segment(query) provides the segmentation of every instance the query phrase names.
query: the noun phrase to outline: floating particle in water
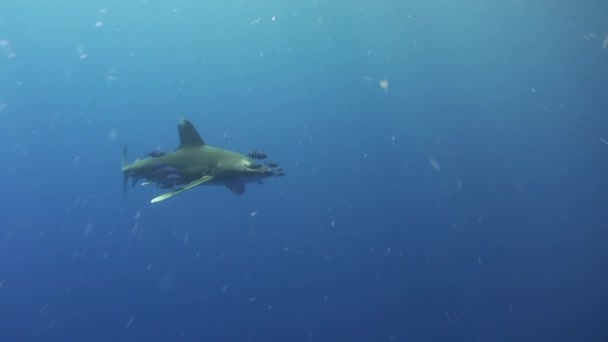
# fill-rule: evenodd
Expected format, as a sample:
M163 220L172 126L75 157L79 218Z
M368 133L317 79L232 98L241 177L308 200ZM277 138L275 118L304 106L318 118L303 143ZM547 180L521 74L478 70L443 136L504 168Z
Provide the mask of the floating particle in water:
M271 19L272 21L276 21L276 16L272 16Z
M378 84L384 91L388 92L389 84L389 83L387 79L383 79L379 81Z
M84 235L86 236L90 235L89 234L93 229L93 224L89 223L88 222L85 226L84 231Z
M16 57L14 50L13 50L9 41L5 39L0 39L0 48L3 52L7 58L12 58Z
M251 217L255 217L258 213L257 211L252 211L250 214Z
M608 144L608 140L604 139L605 138L600 137L600 141L604 143L604 144Z
M132 315L128 321L127 322L125 326L125 328L129 328L132 324L134 320L135 315Z
M598 37L593 33L587 33L583 35L583 39L588 40L594 39Z
M430 165L432 166L435 171L440 171L441 168L439 164L434 158L430 158L429 161Z
M105 24L101 21L98 21L95 23L95 27L101 27Z
M114 129L112 129L111 131L110 129L109 136L111 140L115 140L117 138L117 134L118 135L116 130Z
M250 26L252 26L259 23L261 21L261 17L259 17L257 18L251 22L250 21Z
M331 223L331 227L335 227L335 223L336 224L334 220L332 220Z
M85 50L85 46L81 44L80 44L78 45L77 45L75 50L77 55L81 60L87 58L88 56L88 55Z
M607 33L604 37L604 39L602 43L602 48L606 49L607 47L608 49L608 35Z
M257 301L257 297L253 296L248 299L249 302L253 302Z
M112 68L110 68L106 74L106 80L109 81L114 81L118 79L116 75L116 69Z

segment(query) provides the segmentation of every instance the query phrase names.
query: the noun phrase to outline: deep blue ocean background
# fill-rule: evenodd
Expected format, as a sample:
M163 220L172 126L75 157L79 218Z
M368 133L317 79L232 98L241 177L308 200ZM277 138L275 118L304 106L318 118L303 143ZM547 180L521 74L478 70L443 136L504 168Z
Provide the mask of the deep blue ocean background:
M0 203L0 341L608 341L608 1L369 0L207 1L183 0L32 1L1 0L0 5L0 171L3 192ZM121 147L129 143L132 160L157 147L170 151L178 145L177 126L180 118L190 118L208 144L241 152L261 149L286 170L287 176L248 186L246 195L239 197L222 187L203 186L152 206L148 201L161 192L153 187L134 187L122 198Z

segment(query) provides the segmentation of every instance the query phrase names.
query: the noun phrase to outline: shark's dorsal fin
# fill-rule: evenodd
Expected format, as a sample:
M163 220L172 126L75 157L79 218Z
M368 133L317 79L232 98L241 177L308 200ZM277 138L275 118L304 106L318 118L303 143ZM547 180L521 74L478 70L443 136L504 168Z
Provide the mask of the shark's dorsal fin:
M180 143L178 149L186 147L200 147L206 144L190 121L183 119L178 126L178 132L180 139Z

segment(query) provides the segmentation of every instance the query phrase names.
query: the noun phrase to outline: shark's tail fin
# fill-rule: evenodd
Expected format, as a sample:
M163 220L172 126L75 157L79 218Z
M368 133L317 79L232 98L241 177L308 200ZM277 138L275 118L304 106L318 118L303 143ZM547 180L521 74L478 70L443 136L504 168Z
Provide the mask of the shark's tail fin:
M128 186L128 175L125 171L128 165L128 147L126 144L123 148L121 164L121 166L123 173L123 185L122 189L123 197L125 197L127 192Z
M128 145L125 145L123 148L122 155L121 166L123 170L123 172L128 164Z

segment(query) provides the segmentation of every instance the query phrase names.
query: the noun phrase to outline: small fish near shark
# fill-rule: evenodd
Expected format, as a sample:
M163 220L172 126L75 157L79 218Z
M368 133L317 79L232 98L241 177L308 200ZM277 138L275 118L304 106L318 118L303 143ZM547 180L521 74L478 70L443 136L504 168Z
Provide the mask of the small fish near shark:
M258 163L256 160L267 158L266 152L254 151L246 155L207 145L191 122L184 119L178 124L178 131L180 142L177 149L167 153L157 150L146 154L144 159L138 159L131 163L127 161L128 147L124 146L122 158L123 191L126 195L129 179L132 179L132 187L142 181L142 185L155 183L158 187L169 191L154 198L149 202L158 203L200 185L224 185L236 195L242 195L245 191L245 184L257 182L261 184L262 179L285 176L283 170L278 168L278 164L273 162Z

